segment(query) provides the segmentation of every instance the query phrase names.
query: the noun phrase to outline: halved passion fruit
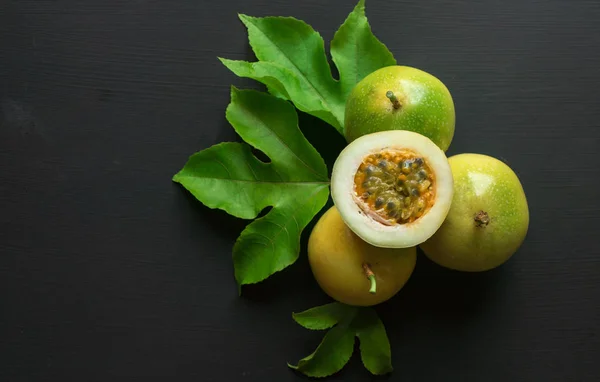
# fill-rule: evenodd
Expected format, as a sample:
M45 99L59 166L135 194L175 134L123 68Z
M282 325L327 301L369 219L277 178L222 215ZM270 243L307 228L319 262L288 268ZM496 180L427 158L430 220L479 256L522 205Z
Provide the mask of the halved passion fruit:
M343 220L356 235L371 245L388 248L405 248L415 246L425 241L433 235L441 225L446 217L450 208L453 196L453 177L446 155L438 146L425 136L410 131L394 130L365 135L353 141L340 153L333 167L331 186L332 198Z

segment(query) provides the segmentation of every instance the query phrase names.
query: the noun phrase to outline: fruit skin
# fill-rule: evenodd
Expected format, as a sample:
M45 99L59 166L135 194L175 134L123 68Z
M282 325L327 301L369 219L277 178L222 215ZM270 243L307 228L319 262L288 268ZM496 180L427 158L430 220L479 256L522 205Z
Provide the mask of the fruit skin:
M405 248L417 246L431 237L443 223L450 208L454 190L452 174L446 155L441 149L425 136L409 131L393 130L369 134L361 137L346 146L337 158L332 170L331 181L331 196L344 221L360 238L374 246L388 248ZM435 174L436 192L434 205L427 213L412 223L392 226L382 224L365 214L356 203L353 197L354 191L354 176L362 161L365 156L381 150L395 148L412 150L422 156L428 163Z
M497 267L508 261L521 245L527 234L529 223L529 210L525 192L519 179L510 167L498 159L483 154L459 154L449 158L455 182L455 190L452 205L446 220L435 234L420 246L430 259L440 265L451 269L468 272L486 271ZM485 211L490 216L489 224L478 227L474 218L479 211Z
M370 306L382 303L398 293L411 276L416 264L416 247L401 249L388 249L375 247L363 241L350 230L342 220L337 208L333 206L321 217L311 232L308 244L308 255L309 263L316 281L325 293L335 300L352 306ZM364 261L368 263L375 276L377 284L377 292L373 294L369 293L370 283L366 276L362 265Z
M407 130L417 132L429 138L444 151L448 149L453 138L455 129L455 111L453 99L447 87L436 77L422 70L405 66L389 66L377 70L365 77L353 88L346 102L345 115L345 129L344 134L348 142L352 142L359 137L371 133L389 130ZM391 90L397 98L401 105L400 109L394 109L393 104L385 94Z

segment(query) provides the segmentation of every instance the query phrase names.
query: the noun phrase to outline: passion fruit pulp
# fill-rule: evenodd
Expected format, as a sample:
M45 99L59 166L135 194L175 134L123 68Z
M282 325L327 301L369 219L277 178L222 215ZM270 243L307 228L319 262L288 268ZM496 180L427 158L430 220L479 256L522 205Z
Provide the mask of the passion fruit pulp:
M352 306L371 306L384 302L399 292L408 280L413 272L416 262L416 248L391 249L375 247L360 239L343 221L335 205L325 212L316 224L311 233L308 244L308 259L313 274L318 284L325 293L335 300Z
M405 66L388 66L373 72L360 81L352 90L346 102L345 115L345 137L349 143L361 136L376 132L391 130L406 130L419 133L429 138L443 150L447 150L453 138L455 129L455 110L452 97L447 87L436 77L422 70Z
M503 162L490 156L479 154L460 154L448 158L455 182L455 189L452 206L445 221L437 232L421 246L426 256L439 265L455 270L471 272L486 271L497 267L509 260L522 244L527 234L529 223L529 210L526 196L520 180L513 170Z
M389 248L404 248L416 246L431 237L443 222L450 208L453 194L453 177L447 159L443 151L425 136L413 132L400 130L392 130L362 136L351 143L340 153L334 165L331 180L331 192L333 200L343 220L354 233L373 246Z

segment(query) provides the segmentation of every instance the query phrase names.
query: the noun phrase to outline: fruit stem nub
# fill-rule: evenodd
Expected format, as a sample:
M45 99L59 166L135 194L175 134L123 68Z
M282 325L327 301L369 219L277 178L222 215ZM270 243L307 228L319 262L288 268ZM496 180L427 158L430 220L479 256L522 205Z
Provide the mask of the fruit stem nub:
M370 280L371 284L370 288L369 293L374 294L376 293L376 280L374 272L370 268L369 264L365 263L363 263L363 267L366 277Z
M482 210L476 214L474 219L475 221L476 226L482 228L488 225L490 221L490 218L487 212L486 212Z
M401 106L401 105L399 101L395 95L391 90L390 90L386 92L386 97L392 102L393 106L395 109L399 109Z

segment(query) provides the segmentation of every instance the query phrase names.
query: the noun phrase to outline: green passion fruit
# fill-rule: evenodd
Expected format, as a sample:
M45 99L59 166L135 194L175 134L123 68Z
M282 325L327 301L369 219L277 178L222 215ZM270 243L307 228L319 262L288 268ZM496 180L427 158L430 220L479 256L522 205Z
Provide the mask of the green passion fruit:
M336 301L355 306L371 306L384 302L399 292L408 280L413 272L416 262L416 247L399 249L393 249L374 247L361 239L349 229L342 219L337 208L334 206L327 210L316 224L311 233L308 244L308 259L313 274L317 282L323 291Z
M479 154L460 154L448 158L453 173L455 188L452 206L445 221L437 232L420 246L428 257L437 264L451 269L470 272L485 271L495 268L508 261L521 245L527 234L529 223L529 211L526 196L520 180L510 167L503 162L490 156Z
M368 75L355 86L347 99L345 111L345 136L347 141L351 142L361 136L376 132L391 130L406 130L419 133L429 138L443 150L447 150L454 136L455 124L455 110L453 100L447 87L436 77L424 71L415 68L404 66L388 66L375 71Z
M331 192L333 200L342 218L351 230L363 240L374 246L389 248L404 248L416 246L431 237L443 222L449 210L453 195L453 182L452 173L445 153L427 137L413 132L401 130L392 130L365 135L348 144L337 158L333 168L331 180Z

